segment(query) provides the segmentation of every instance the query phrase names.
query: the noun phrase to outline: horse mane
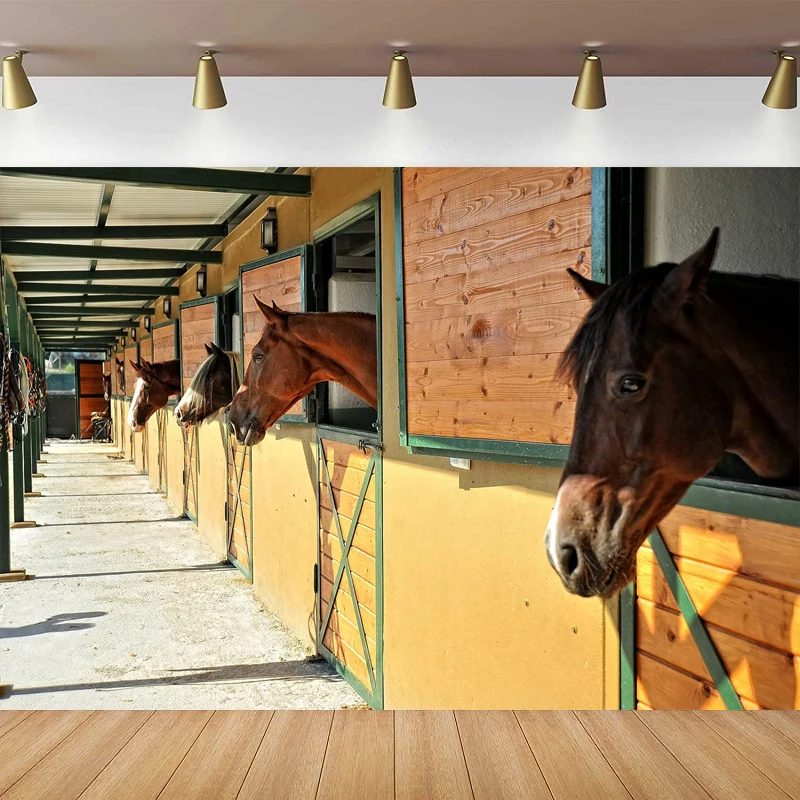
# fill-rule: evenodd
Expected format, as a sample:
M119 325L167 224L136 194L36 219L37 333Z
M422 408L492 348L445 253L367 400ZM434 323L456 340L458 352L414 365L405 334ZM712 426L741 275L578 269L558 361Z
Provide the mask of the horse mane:
M608 341L613 323L620 317L635 358L637 346L641 343L643 328L656 291L670 272L678 265L671 263L664 263L655 267L638 270L613 283L594 303L561 356L556 374L557 378L571 383L576 387L585 381L597 352L602 352ZM743 273L712 272L708 274L710 281L736 286L754 292L760 290L777 290L777 297L796 296L797 280L771 275L755 275ZM788 284L795 284L794 293L780 291Z
M212 353L202 362L184 395L184 399L187 406L187 415L206 417L205 399L210 388L212 369L215 359L219 357L217 353ZM232 351L223 351L229 362L231 377L231 397L235 396L240 384L239 375L240 353Z

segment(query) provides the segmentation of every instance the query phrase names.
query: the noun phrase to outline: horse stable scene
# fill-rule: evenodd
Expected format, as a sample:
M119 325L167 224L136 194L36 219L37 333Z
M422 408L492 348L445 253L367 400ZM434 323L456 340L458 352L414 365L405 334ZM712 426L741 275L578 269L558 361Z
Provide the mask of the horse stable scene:
M87 168L0 168L3 446L0 533L0 708L755 709L800 709L800 168L457 167Z

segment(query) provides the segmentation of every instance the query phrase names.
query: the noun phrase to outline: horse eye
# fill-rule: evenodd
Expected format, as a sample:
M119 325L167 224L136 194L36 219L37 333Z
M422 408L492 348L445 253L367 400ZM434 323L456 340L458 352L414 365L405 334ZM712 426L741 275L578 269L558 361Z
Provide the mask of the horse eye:
M620 381L619 388L620 393L625 394L635 394L640 392L644 387L646 382L645 379L635 376L626 376Z
M254 353L252 356L253 361L258 362L262 361L264 357L263 354L259 353Z

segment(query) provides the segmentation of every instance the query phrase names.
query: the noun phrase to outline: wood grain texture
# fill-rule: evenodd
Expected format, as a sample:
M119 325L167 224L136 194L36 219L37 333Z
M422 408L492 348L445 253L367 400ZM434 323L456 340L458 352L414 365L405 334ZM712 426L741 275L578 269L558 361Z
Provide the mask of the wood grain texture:
M316 800L391 800L394 796L394 716L392 711L368 711L343 710L335 711Z
M135 734L154 712L148 711L110 711L95 714L85 720L18 781L3 796L3 800L73 800L80 795Z
M762 715L736 711L723 714L694 712L704 723L713 729L747 760L755 766L792 798L800 797L800 747L766 721L761 719Z
M503 168L485 168L477 169L473 167L454 168L450 167L405 168L402 174L404 202L411 205L430 198L437 194L462 187L485 177L501 172Z
M435 798L439 800L472 800L473 796L453 711L407 711L395 716L395 797L399 800L417 800L421 798Z
M125 397L132 398L136 382L138 378L135 371L130 361L138 362L138 345L128 345L124 350Z
M19 724L34 712L27 710L13 710L0 712L0 738Z
M796 744L800 745L800 712L792 710L778 710L774 711L766 711L761 714L761 718L770 724L789 738Z
M684 506L679 506L673 510L659 526L669 549L673 554L729 570L750 577L800 591L800 571L796 568L800 559L800 530L796 527Z
M688 798L708 798L708 794L660 741L649 730L638 718L638 714L650 714L655 712L622 711L611 713L603 712L581 711L576 714L634 800L649 800L654 797L663 800L684 800Z
M783 651L800 655L800 593L754 580L730 571L691 560L677 557L675 563L700 614L706 621L720 628ZM650 548L644 545L637 553L637 591L640 597L668 608L677 609L670 590Z
M456 719L475 800L514 800L524 798L549 800L552 796L513 711L488 711L482 712L456 711Z
M153 329L152 335L153 347L153 361L160 362L175 359L177 356L175 345L175 322L170 323Z
M207 303L180 309L181 366L183 385L184 389L188 388L198 369L208 356L204 344L216 341L216 305L212 303Z
M787 800L788 796L760 771L748 761L742 761L741 756L729 743L695 716L675 711L654 711L639 717L647 727L695 779L709 795L717 800L729 800L736 797L769 800Z
M639 651L636 661L637 698L654 709L666 709L689 710L693 709L724 710L725 704L712 682L694 676L651 657ZM745 697L740 698L744 708L754 710L762 708L759 704Z
M557 711L516 711L516 717L555 800L594 800L598 798L629 800L630 795L594 743L586 730L574 714Z
M243 783L273 715L273 711L253 711L246 713L216 710L159 796L159 800L235 800Z
M728 633L709 624L707 629L737 693L763 707L777 709L796 708L800 703L800 661L789 653L762 646L744 637ZM636 624L636 641L638 650L668 664L673 665L705 682L711 683L711 679L685 620L678 612L663 608L640 598L637 603Z
M71 733L94 713L90 711L73 711L69 712L51 711L37 711L8 730L0 740L0 795L12 786Z
M163 789L211 717L212 711L156 711L81 796L81 800L155 800Z
M238 800L312 800L316 797L334 712L328 711L280 711L275 712L238 795Z

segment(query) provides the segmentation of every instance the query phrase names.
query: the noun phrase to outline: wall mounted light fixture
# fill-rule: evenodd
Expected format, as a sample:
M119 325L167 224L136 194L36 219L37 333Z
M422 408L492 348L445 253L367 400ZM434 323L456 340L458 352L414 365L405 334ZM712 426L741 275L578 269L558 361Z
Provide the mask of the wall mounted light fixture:
M120 337L120 343L122 348L125 348L127 344L127 340L125 336L121 336L123 337Z
M17 50L14 55L4 57L2 64L2 75L3 79L2 94L2 105L4 109L13 110L29 107L37 103L37 99L22 65L23 56L27 51Z
M227 101L214 54L218 51L206 50L199 60L197 68L193 99L192 103L195 108L204 110L225 107Z
M163 301L163 305L162 307L164 315L167 319L171 319L171 297L165 297Z
M147 315L144 318L144 327L146 331L146 332L150 333L152 328L151 316Z
M397 50L393 55L388 74L382 103L384 107L395 109L406 109L414 107L417 103L409 63L404 50Z
M198 270L196 274L196 288L197 292L201 297L205 298L207 293L207 267L204 263Z
M278 235L277 226L277 215L276 208L268 208L266 216L262 219L261 226L261 248L268 253L273 253L277 251L277 239Z
M584 109L598 109L606 106L606 100L602 68L600 58L594 50L583 51L585 56L572 101L572 105L577 108Z
M782 51L773 51L777 58L777 64L761 102L767 107L779 109L791 109L797 107L797 61L795 57Z
M133 343L137 341L137 330L135 327L130 329L130 337Z

